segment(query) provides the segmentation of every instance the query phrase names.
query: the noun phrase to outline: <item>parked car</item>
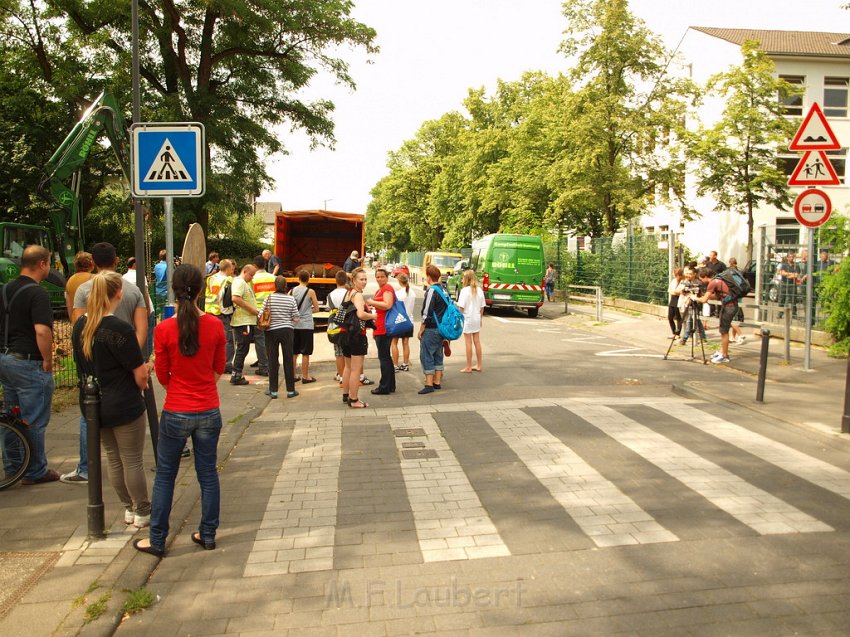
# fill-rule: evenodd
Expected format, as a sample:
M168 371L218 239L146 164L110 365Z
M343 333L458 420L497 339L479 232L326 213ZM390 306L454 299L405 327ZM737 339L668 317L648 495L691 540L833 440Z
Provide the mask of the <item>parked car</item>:
M391 277L398 277L399 274L404 274L410 277L410 272L409 267L405 264L397 263L393 268L391 272Z
M771 302L778 302L779 285L781 281L781 277L777 273L778 263L770 262L768 266L763 273L763 278L765 282L763 288L767 299ZM744 276L750 285L752 295L755 295L756 286L757 264L755 260L752 260L743 271Z

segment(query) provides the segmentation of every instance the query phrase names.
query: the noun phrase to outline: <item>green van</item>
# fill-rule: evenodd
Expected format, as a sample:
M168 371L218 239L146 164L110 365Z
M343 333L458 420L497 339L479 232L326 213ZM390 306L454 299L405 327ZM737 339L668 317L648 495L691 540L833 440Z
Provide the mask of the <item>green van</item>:
M542 240L538 235L491 234L473 242L471 260L458 262L446 283L450 295L456 299L462 287L463 270L470 269L475 271L484 294L487 307L510 307L527 310L530 317L536 317L543 303L544 295L543 279L546 270Z

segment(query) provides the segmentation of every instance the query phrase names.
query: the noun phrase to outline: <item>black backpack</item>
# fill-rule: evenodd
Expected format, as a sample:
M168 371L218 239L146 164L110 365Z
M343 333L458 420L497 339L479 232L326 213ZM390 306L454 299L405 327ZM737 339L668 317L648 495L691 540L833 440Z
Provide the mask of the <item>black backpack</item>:
M744 297L750 292L751 288L745 277L737 270L733 268L728 268L715 276L723 281L727 285L729 292L722 300L722 303L726 304Z
M234 307L232 297L231 282L229 281L223 284L223 289L221 295L221 305L220 303L222 309L229 309Z

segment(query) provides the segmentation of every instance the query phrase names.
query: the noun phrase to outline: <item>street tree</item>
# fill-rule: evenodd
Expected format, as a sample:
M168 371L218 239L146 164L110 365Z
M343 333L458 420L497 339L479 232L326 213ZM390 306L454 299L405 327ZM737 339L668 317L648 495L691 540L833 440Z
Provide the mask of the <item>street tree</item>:
M340 51L357 48L369 54L377 52L374 30L352 18L353 1L341 0L331 2L223 0L139 0L143 121L195 121L205 124L209 166L206 198L181 203L206 230L209 226L209 204L249 212L249 201L273 182L265 167L266 156L287 150L280 131L286 128L303 130L314 144L333 146L333 103L325 99L306 100L304 90L319 73L329 73L339 84L356 87ZM110 0L1 0L2 34L19 52L22 60L39 72L39 84L46 98L82 105L102 87L109 85L123 103L130 104L131 21L129 3Z
M570 76L574 83L569 131L569 152L559 159L558 168L563 178L557 206L561 213L561 223L595 232L600 228L607 235L613 234L626 222L643 212L649 198L658 186L669 183L671 176L682 172L683 159L673 149L660 147L657 143L679 127L694 95L694 89L688 80L671 77L666 71L671 56L644 23L629 12L627 0L566 0L562 11L567 20L566 38L561 45L561 51L576 60Z
M791 204L791 193L787 183L787 177L777 164L777 149L787 145L795 129L795 123L785 116L783 102L797 92L795 88L777 76L774 62L760 49L757 41L746 41L741 48L743 62L709 79L707 90L709 94L721 99L725 105L721 118L712 126L702 127L690 134L689 154L699 165L696 175L698 195L711 194L719 210L736 212L747 217L747 239L746 260L753 260L754 210L763 204L786 210Z

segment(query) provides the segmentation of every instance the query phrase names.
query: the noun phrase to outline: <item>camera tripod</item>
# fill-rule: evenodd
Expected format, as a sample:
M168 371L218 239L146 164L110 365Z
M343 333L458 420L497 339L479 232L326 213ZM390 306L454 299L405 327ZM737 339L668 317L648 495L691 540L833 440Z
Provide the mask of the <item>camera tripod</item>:
M690 339L690 356L691 360L696 360L695 349L695 340L699 338L703 364L707 364L705 349L705 326L699 313L691 300L685 309L686 317L682 324L683 329L687 321L688 327L687 331ZM671 339L663 359L667 360L674 345L678 339Z

